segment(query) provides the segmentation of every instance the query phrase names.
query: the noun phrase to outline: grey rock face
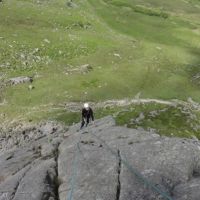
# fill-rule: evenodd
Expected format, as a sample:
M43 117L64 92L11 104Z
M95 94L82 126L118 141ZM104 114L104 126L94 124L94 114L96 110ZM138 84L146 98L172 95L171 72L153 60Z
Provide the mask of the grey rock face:
M8 130L0 130L0 153L14 148L26 146L29 143L34 142L43 138L49 141L54 141L54 143L58 145L61 141L59 137L57 136L62 136L67 129L68 128L58 123L51 121L46 121L48 122L44 122L37 125L30 125L22 126L24 125L19 125L16 127L11 128Z
M129 129L115 126L111 118L106 118L95 122L95 125L91 126L80 132L77 132L75 126L69 129L70 135L59 147L58 172L61 184L59 188L60 200L64 200L70 193L72 188L71 178L74 177L73 171L77 164L77 173L75 176L75 183L73 194L74 200L82 199L121 200L159 200L164 199L161 195L153 190L149 187L129 169L127 168L127 164L146 180L157 186L161 190L176 200L199 200L200 164L200 143L196 141L187 139L161 137L156 134L150 133L140 130ZM73 162L75 153L79 155L75 166ZM79 152L76 147L77 142L79 145Z
M48 145L48 141L42 140L36 142L38 143L29 144L29 147L19 148L13 150L3 154L0 157L0 200L51 200L57 200L57 181L57 154L55 153L56 149L55 148L53 152L51 147L49 152L45 151Z
M56 198L55 187L55 182L54 182L56 175L56 163L54 159L49 159L51 160L42 161L38 161L34 167L34 165L27 171L25 176L21 181L18 187L14 197L13 200L27 200L25 199L37 200L41 199L41 200L45 199L49 200L50 198L55 200L57 197Z
M59 192L60 200L65 199L69 192L71 188L71 181L75 175L76 179L76 192L74 192L73 197L75 199L115 199L116 193L117 184L118 176L118 161L116 157L112 155L107 154L106 150L94 139L87 133L80 135L80 133L75 133L76 136L73 135L63 142L59 147L58 170L61 184L59 188ZM77 174L73 174L73 168L77 168ZM77 161L74 164L74 158ZM77 142L79 142L77 147Z
M0 200L58 200L57 187L57 165L58 147L62 140L62 132L64 132L66 128L59 124L51 122L41 123L38 127L32 126L21 126L14 128L10 129L9 133L2 133L4 140L0 142L1 151L0 158ZM13 143L7 144L5 143L12 139ZM19 141L17 145L13 142L16 140Z
M21 146L19 145L8 151L3 151L0 155L0 200L65 200L71 195L74 200L158 200L166 199L152 188L152 184L173 198L173 200L199 200L200 194L200 142L196 140L188 139L161 137L153 132L147 132L143 130L135 130L116 126L112 117L107 117L100 120L96 120L94 124L80 131L80 123L70 127L68 131L60 125L57 126L47 123L42 124L34 130L41 130L42 136L28 141L26 145ZM33 134L32 129L28 129L31 131L25 131L27 135ZM52 127L56 127L52 133ZM145 185L143 181L147 181Z

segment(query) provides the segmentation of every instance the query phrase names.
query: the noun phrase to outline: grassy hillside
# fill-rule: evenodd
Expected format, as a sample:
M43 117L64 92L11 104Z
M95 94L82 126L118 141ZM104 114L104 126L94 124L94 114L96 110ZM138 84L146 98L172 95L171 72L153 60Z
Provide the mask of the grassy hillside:
M63 0L4 0L0 5L0 77L5 74L4 81L11 77L24 76L34 76L33 90L28 90L29 83L5 88L1 93L1 102L5 101L6 105L0 106L0 111L6 120L25 118L26 120L33 119L49 118L63 112L63 108L57 108L58 105L73 101L96 101L112 99L131 98L140 93L142 98L175 99L186 100L190 97L200 103L200 78L199 74L200 60L200 0L171 0L164 2L154 0L75 0L71 3ZM91 72L83 74L73 70L88 63L92 68Z

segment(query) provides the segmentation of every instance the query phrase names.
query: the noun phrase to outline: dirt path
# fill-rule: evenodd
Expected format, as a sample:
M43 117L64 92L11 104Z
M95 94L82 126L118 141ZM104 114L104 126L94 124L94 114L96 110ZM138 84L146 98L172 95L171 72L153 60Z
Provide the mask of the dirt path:
M118 107L122 107L137 104L147 104L151 103L160 104L171 106L182 106L188 109L194 110L196 111L200 111L200 104L196 102L195 103L192 99L188 99L188 101L183 101L175 99L170 100L154 99L143 99L137 98L131 99L125 98L127 99L114 100L110 100L98 102L88 102L92 108L97 109L99 109L109 107L113 107L117 106ZM24 121L29 116L33 114L34 113L49 112L53 112L57 110L65 110L68 112L80 112L83 104L83 102L68 102L61 104L57 105L53 104L41 105L36 107L28 108L28 112L27 112L22 116L18 116L18 118L11 121L9 120L11 119L5 120L4 118L4 124L16 123L20 121ZM0 106L4 106L2 105L0 104Z
M175 99L171 100L152 99L141 99L137 98L139 99L128 99L114 100L110 100L99 102L90 102L88 103L92 106L90 107L96 108L115 107L115 106L122 107L127 106L133 104L147 104L151 103L169 105L174 106L181 105L186 107L190 107L192 109L199 110L200 112L200 104L196 102L195 103L192 99L188 99L188 101L183 101ZM59 106L63 106L66 110L73 112L81 111L80 110L81 108L83 103L81 102L68 102L68 103Z
M139 99L133 98L135 99L129 99L111 100L96 102L88 102L91 107L95 109L97 109L109 107L113 107L117 106L118 107L122 107L137 104L147 104L151 103L167 105L171 106L175 106L180 105L189 108L194 109L200 111L200 104L196 102L195 103L192 99L188 99L188 101L183 101L175 99L170 100L152 99ZM43 111L43 112L47 111L49 112L57 110L64 109L69 112L79 112L81 109L83 105L83 102L67 102L62 104L56 105L50 104L46 105L42 105L37 107L33 107L30 111L25 114L28 115L32 113L35 113Z

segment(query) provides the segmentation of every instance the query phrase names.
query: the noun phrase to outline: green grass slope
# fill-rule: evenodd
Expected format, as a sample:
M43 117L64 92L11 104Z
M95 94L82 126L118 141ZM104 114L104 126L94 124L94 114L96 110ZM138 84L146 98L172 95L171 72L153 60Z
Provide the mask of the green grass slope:
M19 76L35 76L33 84L35 89L28 91L28 84L24 84L5 88L1 93L1 100L8 103L0 107L0 112L5 114L7 120L22 117L29 112L27 119L42 118L47 118L54 115L54 106L73 101L96 101L112 99L131 98L140 93L142 98L175 99L186 100L190 97L200 103L200 75L200 25L199 21L200 15L200 0L170 0L166 2L155 0L74 0L71 7L65 0L4 0L0 5L0 77L3 73L7 78ZM88 73L84 74L67 72L70 70L76 69L83 64L89 64L93 69ZM56 112L62 112L59 108Z

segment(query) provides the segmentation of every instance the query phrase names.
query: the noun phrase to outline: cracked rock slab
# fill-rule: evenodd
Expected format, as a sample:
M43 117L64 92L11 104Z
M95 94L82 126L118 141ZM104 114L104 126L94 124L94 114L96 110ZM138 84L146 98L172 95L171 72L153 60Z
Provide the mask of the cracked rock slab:
M108 154L106 150L99 145L95 140L89 141L83 137L80 141L79 147L74 148L76 141L67 140L63 142L59 149L60 154L58 160L59 179L61 184L59 188L59 194L60 200L65 200L68 195L74 190L73 195L73 199L76 200L80 199L85 200L91 199L112 200L116 200L116 190L118 186L118 160L115 156ZM75 179L75 185L73 186L72 180ZM78 171L74 172L75 168ZM74 163L75 158L76 162ZM74 158L74 154L76 155Z
M31 167L25 175L20 182L15 194L13 200L28 200L26 199L33 200L55 200L57 199L55 191L56 189L55 182L54 182L56 175L56 164L54 159L50 159L42 162L41 159L37 165L37 163Z
M71 191L71 177L73 177L73 162L76 151L75 145L80 142L81 153L79 155L77 171L75 182L75 187L73 194L73 199L84 199L91 200L95 199L108 200L160 200L164 199L162 195L154 190L142 180L137 177L129 168L133 169L149 182L153 185L159 187L159 189L175 200L199 200L200 176L200 143L191 139L161 137L155 133L115 126L109 118L104 118L82 131L77 131L74 127L70 128L68 133L69 137L61 144L59 149L60 153L58 160L58 172L61 184L59 188L60 199L65 200ZM99 193L104 195L106 196L99 196ZM129 167L125 164L128 163Z
M107 117L95 121L95 123L80 131L79 132L80 124L70 127L67 132L60 129L54 129L55 133L44 134L43 137L36 140L32 140L24 146L18 146L11 150L7 151L3 151L0 155L0 200L64 200L71 195L74 200L80 199L85 200L159 200L164 198L137 177L130 168L135 170L144 178L172 197L173 200L199 200L200 176L200 142L192 139L174 138L161 137L153 132L125 128L116 126L112 117ZM68 136L62 139L61 133ZM28 129L26 134L30 135Z
M35 149L36 144L29 144L29 147L21 148L16 149L5 153L0 156L0 200L58 200L57 189L57 150L58 146L56 142L54 146L47 143L47 142L44 138L36 143L41 146L41 148ZM52 148L45 148L49 145ZM53 150L47 153L48 149Z

